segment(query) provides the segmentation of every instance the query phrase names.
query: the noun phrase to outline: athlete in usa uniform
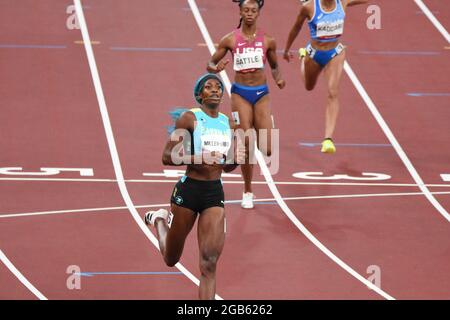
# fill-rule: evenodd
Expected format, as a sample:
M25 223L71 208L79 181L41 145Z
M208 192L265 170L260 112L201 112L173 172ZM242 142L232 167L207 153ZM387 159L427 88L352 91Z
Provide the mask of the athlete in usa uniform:
M270 156L272 151L271 140L271 129L273 129L273 120L270 106L269 91L264 68L266 61L269 63L273 79L280 89L285 88L285 82L282 77L278 64L276 53L276 43L273 38L257 27L256 23L265 0L232 0L239 3L241 21L237 29L226 35L221 39L216 52L212 57L207 66L208 72L217 73L223 71L230 60L222 60L226 55L228 51L232 53L233 63L233 68L235 72L234 81L231 91L231 102L232 114L237 128L243 129L246 133L250 129L256 129L258 142L263 138L265 143L258 143L261 152L266 156ZM253 164L247 163L241 165L244 182L244 191L241 206L248 209L253 208L252 176L253 170ZM266 129L267 134L260 133L260 129ZM246 149L249 150L249 141L246 140ZM247 160L253 159L252 155L248 155Z
M299 50L301 62L301 71L306 90L313 90L316 84L318 77L323 70L326 79L328 91L328 95L325 118L325 133L321 151L325 153L334 153L336 149L333 142L333 135L335 130L339 109L339 102L338 98L339 86L345 59L345 47L338 41L344 30L344 24L347 7L368 2L368 0L309 0L303 1L302 6L296 20L289 34L284 52L284 58L289 62L292 57L290 49L294 41L298 35L305 21L308 20L311 41L306 47Z

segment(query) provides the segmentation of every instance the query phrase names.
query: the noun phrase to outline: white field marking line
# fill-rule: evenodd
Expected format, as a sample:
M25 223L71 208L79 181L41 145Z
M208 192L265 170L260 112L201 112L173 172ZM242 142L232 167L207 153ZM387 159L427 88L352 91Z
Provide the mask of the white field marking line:
M116 207L102 207L98 208L76 209L69 210L47 211L23 213L9 214L0 214L0 219L22 217L49 215L75 213L98 212L107 211L124 210L128 208L125 206L120 206ZM317 196L286 197L282 199L286 201L305 200L335 199L350 198L382 197L401 196L419 196L424 195L420 192L411 192L409 193L391 193L369 194L355 194L339 195ZM143 208L141 209L153 208L170 207L169 202L164 204L142 205L136 205L135 208ZM254 199L254 202L258 202L275 201L275 198L264 198L260 199ZM241 198L236 200L229 200L225 202L225 204L238 203L242 202ZM436 195L448 195L450 192L432 192Z
M0 219L4 218L25 217L31 216L50 215L62 214L73 213L78 213L95 212L104 211L125 210L129 208L125 206L118 206L116 207L111 207L89 208L82 209L60 210L47 211L35 212L24 213L8 214L3 214L5 215L0 214ZM169 206L169 204L155 204L153 205L149 205L135 206L135 208L151 208L155 207L156 208Z
M450 223L450 215L433 196L425 185L425 184L397 140L366 91L348 63L345 62L343 67L357 90L381 128L401 159L414 180L424 195L443 217Z
M450 43L450 36L446 29L443 26L428 8L423 2L422 0L415 0L415 2L428 18L432 23L444 37L447 42Z
M43 300L48 300L44 295L25 278L22 274L11 262L6 256L3 252L4 251L0 250L0 259L12 273L16 276L18 280L32 292L38 299Z
M349 183L341 182L311 182L289 181L278 181L273 183L277 185L323 185L346 186L376 186L399 187L418 187L418 184L394 183L357 183L347 182ZM97 182L116 183L119 181L115 179L85 179L53 178L0 178L0 181L33 181L56 182ZM127 183L175 183L180 180L157 180L151 179L147 180L143 179L129 179L123 181ZM427 187L437 187L450 188L450 184L426 184ZM243 181L231 181L223 180L223 184L243 184ZM256 184L266 185L267 181L254 181L251 183Z
M387 299L394 300L394 298L363 277L345 263L335 255L318 240L297 218L283 200L265 163L265 161L261 153L256 148L256 157L266 180L268 185L278 204L284 212L303 234L325 254L336 263L353 276L367 286L382 296ZM211 38L195 1L196 0L187 0L190 6L192 12L205 41L206 42L211 55L213 55L216 50L213 42ZM230 95L230 91L231 83L225 71L221 71L221 75L229 95Z
M0 181L50 181L54 182L58 181L63 182L112 182L116 183L118 181L115 179L93 179L73 178L30 178L24 177L26 178L0 178Z
M74 0L75 5L80 28L82 35L91 73L101 114L112 160L115 174L120 191L125 203L134 219L142 231L159 251L159 246L157 238L152 234L145 224L134 206L126 186L114 137L106 103L94 55L90 38L81 3L81 0ZM198 286L199 286L200 281L180 263L177 263L176 266L182 273ZM216 299L223 299L217 295L216 295Z

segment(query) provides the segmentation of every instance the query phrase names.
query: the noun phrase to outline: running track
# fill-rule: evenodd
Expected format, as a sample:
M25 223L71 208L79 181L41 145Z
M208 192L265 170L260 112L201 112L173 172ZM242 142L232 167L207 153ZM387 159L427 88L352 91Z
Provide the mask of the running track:
M163 168L160 159L166 135L164 126L170 123L167 112L174 106L192 106L192 83L203 72L210 53L187 0L156 1L83 0L83 10L91 39L113 136L107 136L108 124L102 116L81 31L67 29L71 1L23 1L0 4L0 17L4 22L0 37L1 102L0 133L0 249L3 254L0 266L0 299L196 299L197 286L178 269L165 267L158 251L133 218L141 218L150 205L166 205L176 178L162 176ZM382 14L382 30L367 30L365 6L350 8L344 41L348 46L347 61L416 171L442 209L440 213L421 192L398 153L367 106L348 74L344 74L341 86L341 113L335 138L339 151L331 157L320 154L318 146L311 147L322 138L325 96L324 81L312 92L305 92L299 80L299 62L279 61L288 85L282 92L269 80L275 124L280 129L280 171L272 176L282 197L294 216L319 242L362 278L369 278L374 267L380 269L382 294L373 291L327 256L299 230L276 202L262 175L256 175L255 195L263 202L249 212L232 202L227 205L227 240L218 271L217 294L224 299L450 299L450 227L445 215L450 209L450 184L440 174L450 174L448 141L450 45L413 0L378 1ZM227 1L195 1L214 43L238 24L237 6ZM277 39L281 50L298 7L298 1L268 1L258 23ZM193 231L187 242L181 264L198 279L197 235ZM442 1L428 0L424 2L446 30L450 29L450 6ZM242 187L237 177L224 178L227 200L240 200ZM68 290L68 266L79 265L81 289ZM40 168L90 168L93 175L81 175L79 171L63 171L49 176ZM294 178L294 172L323 172L324 177L342 176L332 180ZM349 179L365 172L389 175L390 179L377 181ZM118 168L122 171L126 188L118 188ZM304 45L307 36L304 30L294 46ZM230 112L228 96L224 97L223 111ZM19 273L30 282L28 288L16 277ZM124 200L128 196L135 208L128 207ZM112 141L118 153L111 153ZM161 176L142 175L159 172ZM16 268L14 275L7 266Z

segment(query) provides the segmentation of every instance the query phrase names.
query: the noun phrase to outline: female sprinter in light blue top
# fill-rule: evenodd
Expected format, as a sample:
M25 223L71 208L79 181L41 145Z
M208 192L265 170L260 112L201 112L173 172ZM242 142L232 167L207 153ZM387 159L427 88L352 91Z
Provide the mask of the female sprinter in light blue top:
M336 150L332 139L336 124L339 108L338 93L340 80L345 59L345 50L339 39L343 32L346 13L346 8L353 5L367 3L369 0L308 0L303 2L300 12L295 23L290 31L284 52L284 58L289 62L292 57L289 51L293 43L300 31L306 19L308 19L311 40L306 47L299 50L301 62L301 71L306 90L313 90L316 84L319 75L323 69L327 81L328 93L325 122L325 135L322 145L321 151L325 153L334 153Z
M182 254L186 238L192 229L197 219L200 273L199 299L214 299L216 290L216 266L224 246L225 236L225 216L224 193L221 178L222 171L228 172L234 170L238 163L242 163L245 159L245 152L229 152L233 147L232 123L230 124L228 117L219 112L224 86L222 80L214 74L206 74L199 78L194 88L194 96L200 107L187 110L177 117L174 129L164 148L162 159L164 165L187 166L185 174L175 186L171 194L171 204L170 213L165 208L145 213L145 223L156 228L160 250L165 262L169 266L174 266L179 260Z

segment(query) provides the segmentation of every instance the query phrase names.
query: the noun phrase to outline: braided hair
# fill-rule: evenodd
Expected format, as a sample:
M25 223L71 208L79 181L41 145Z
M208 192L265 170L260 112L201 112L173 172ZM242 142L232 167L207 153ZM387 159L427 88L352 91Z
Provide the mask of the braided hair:
M264 5L264 0L252 0L258 4L258 5L260 11ZM232 0L232 2L237 3L239 3L239 7L243 7L242 6L246 0ZM240 28L242 24L243 19L241 16L239 24L237 28L239 29Z

